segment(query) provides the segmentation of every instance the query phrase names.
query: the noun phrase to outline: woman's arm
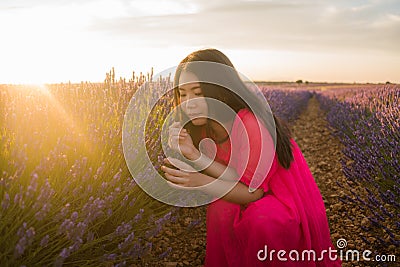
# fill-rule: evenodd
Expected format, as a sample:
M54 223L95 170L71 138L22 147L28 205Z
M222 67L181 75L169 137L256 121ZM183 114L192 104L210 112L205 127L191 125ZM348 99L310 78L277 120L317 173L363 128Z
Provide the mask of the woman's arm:
M231 167L227 166L207 157L207 156L196 149L193 153L192 155L188 156L188 159L191 160L197 169L203 171L205 175L206 174L214 178L220 178L223 180L235 180L231 178L234 177L238 177L238 175L235 169Z
M251 193L249 191L249 187L241 182L236 182L234 187L226 195L221 198L227 201L238 204L243 205L253 202L263 197L264 193L263 189L258 189ZM212 177L205 175L206 176L205 180L210 180L210 182L214 182L212 186L205 187L202 191L211 195L218 196L226 192L226 189L232 186L235 182L233 181L229 181L216 179Z
M165 173L165 177L171 182L171 186L182 189L197 189L203 191L203 192L213 196L219 197L223 195L222 199L237 204L244 205L259 199L264 195L264 191L262 189L258 189L251 193L250 194L248 186L235 180L232 176L229 181L225 180L217 179L208 175L197 172L189 172L173 169L162 165L162 169ZM227 192L229 188L233 188Z

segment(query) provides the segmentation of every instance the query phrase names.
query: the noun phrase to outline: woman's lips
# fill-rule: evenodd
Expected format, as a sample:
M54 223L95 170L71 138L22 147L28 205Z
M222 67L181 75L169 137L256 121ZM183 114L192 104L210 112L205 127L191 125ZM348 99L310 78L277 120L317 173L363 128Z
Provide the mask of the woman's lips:
M189 117L199 117L203 114L199 113L191 113L193 114L188 114Z

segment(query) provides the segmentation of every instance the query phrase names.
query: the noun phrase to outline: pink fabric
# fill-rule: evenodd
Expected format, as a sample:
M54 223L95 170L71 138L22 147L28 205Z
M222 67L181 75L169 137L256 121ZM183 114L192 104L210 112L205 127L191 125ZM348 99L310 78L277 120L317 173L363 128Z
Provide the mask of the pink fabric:
M231 131L231 140L217 146L216 160L234 168L240 176L240 182L249 185L253 177L262 182L260 187L265 191L264 197L245 206L232 203L219 199L210 204L207 209L207 241L205 267L238 266L247 266L251 267L262 266L340 266L340 260L331 261L328 252L324 254L323 260L309 261L306 250L312 250L316 252L316 258L320 257L322 250L334 249L330 239L330 233L324 205L322 197L305 160L297 144L292 139L294 160L288 170L279 165L277 159L271 151L272 140L266 128L262 126L260 132L256 118L248 109L243 109L238 112ZM279 260L277 254L279 250L284 250L286 254L280 254L281 259L286 257L287 261ZM265 248L267 252L265 260L258 260L257 253L263 259ZM291 250L297 250L299 257L299 261L290 260L298 255ZM261 150L261 140L265 141ZM275 251L270 258L271 250ZM305 260L301 260L303 252ZM337 256L332 251L331 256ZM231 142L234 149L231 150Z

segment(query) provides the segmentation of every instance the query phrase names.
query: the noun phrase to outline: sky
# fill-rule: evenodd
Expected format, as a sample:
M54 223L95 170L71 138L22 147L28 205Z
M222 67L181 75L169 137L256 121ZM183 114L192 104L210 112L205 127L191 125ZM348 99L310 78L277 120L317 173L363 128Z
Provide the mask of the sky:
M0 83L48 83L89 81L102 82L106 74L113 66L117 77L131 78L133 71L147 73L153 66L155 74L177 65L187 55L196 50L206 48L217 48L228 56L238 71L254 81L293 81L300 80L314 82L387 82L400 83L400 0L339 0L333 1L313 0L124 0L0 0Z

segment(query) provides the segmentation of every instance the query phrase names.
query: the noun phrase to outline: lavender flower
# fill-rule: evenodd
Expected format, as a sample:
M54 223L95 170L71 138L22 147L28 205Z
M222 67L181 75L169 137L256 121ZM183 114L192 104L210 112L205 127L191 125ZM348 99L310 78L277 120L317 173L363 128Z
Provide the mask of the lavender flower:
M49 235L45 235L47 236L43 237L40 243L41 248L42 247L46 247L48 245L49 239Z
M172 247L168 247L166 251L165 251L159 255L159 258L162 259L166 258L170 253L172 251Z
M4 195L3 200L1 205L3 210L5 210L9 207L10 203L10 198L8 193L6 192Z

